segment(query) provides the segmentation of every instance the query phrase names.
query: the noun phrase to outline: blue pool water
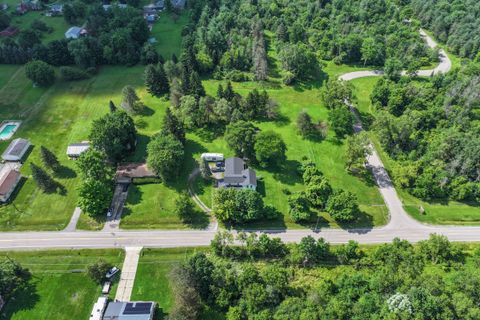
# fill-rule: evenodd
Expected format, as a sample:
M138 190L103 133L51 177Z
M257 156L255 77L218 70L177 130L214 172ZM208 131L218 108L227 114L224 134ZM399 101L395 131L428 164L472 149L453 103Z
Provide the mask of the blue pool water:
M10 137L17 126L16 124L9 124L5 126L4 126L1 132L0 133L0 139L6 139L10 138Z

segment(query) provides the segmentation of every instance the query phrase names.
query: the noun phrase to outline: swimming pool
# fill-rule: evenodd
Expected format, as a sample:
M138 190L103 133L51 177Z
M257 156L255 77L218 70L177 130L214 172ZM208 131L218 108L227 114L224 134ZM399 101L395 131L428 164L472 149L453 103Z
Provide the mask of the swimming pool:
M3 122L0 126L0 140L7 140L11 138L18 128L21 123L20 121L5 121L7 122Z

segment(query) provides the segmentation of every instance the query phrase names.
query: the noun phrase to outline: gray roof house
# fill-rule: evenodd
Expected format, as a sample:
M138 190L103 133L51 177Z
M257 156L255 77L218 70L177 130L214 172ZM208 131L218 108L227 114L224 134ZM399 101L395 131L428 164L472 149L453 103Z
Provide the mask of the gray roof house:
M224 177L218 184L219 187L234 188L243 188L256 190L257 184L257 180L255 171L247 167L246 163L241 158L235 157L227 158L225 162L225 168Z
M81 36L83 29L79 27L74 26L74 27L69 28L65 33L65 37L68 39L77 39Z
M29 141L25 139L19 138L13 140L2 155L3 160L8 161L21 161L24 156L30 147L31 145Z
M103 320L153 320L155 308L155 302L110 302L103 316Z
M172 6L175 8L180 9L184 9L186 4L186 0L171 0Z

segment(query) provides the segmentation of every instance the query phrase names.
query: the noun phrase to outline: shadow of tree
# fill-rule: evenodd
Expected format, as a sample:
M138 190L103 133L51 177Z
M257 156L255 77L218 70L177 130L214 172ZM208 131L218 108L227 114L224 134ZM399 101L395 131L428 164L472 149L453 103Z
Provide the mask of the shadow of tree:
M9 299L6 304L2 311L1 315L1 319L12 319L13 316L20 311L29 310L33 309L39 300L39 296L37 293L35 285L31 279L26 285L18 289L14 296Z
M72 169L66 166L61 165L54 173L54 175L59 178L66 179L72 179L76 177L77 177L77 173Z
M285 184L292 185L298 183L302 183L302 178L298 170L300 166L300 162L296 160L286 160L281 166L273 168L271 171L273 174L274 179L279 181Z

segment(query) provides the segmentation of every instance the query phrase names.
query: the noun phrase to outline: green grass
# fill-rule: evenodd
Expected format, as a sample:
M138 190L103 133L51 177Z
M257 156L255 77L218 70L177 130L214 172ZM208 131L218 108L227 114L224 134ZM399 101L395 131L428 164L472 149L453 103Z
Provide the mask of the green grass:
M131 300L156 301L159 305L159 307L164 314L169 312L174 304L174 298L171 289L171 284L169 278L169 273L175 265L184 261L191 255L200 251L208 251L208 248L177 248L173 249L143 249L139 262L133 290ZM218 315L207 312L200 318L205 320L216 319Z
M1 258L9 257L19 262L31 271L32 275L28 289L18 293L3 307L0 319L18 320L47 319L63 320L72 319L87 319L95 302L101 293L101 286L93 282L85 271L87 266L101 258L116 265L121 267L123 260L123 251L117 250L89 250L67 251L56 251L16 252L4 252L0 253ZM116 283L112 288L110 297L114 297L116 289Z
M160 14L159 18L153 26L152 32L151 36L157 40L155 46L165 59L170 59L173 53L178 57L180 56L181 48L181 41L177 41L181 38L181 32L183 28L188 22L188 11L183 11L176 21L172 17L169 13L164 12Z

